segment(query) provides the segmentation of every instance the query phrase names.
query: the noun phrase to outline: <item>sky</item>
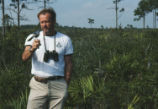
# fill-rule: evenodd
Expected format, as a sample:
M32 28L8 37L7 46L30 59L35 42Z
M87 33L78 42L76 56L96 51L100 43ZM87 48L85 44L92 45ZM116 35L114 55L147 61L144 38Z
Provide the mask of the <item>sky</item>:
M64 26L87 27L87 28L91 27L89 23L88 22L88 18L90 18L94 19L94 24L91 26L95 28L99 28L102 26L101 25L106 28L114 28L116 24L115 21L115 8L114 10L115 5L113 4L113 0L51 0L49 1L54 1L47 4L47 7L53 7L57 14L57 23L60 25ZM126 10L122 13L119 13L119 19L118 24L124 27L128 25L127 24L133 25L133 26L138 28L142 28L143 25L142 20L138 21L134 21L133 19L135 18L133 10L136 9L140 0L123 0L118 4L119 8L119 9L123 8ZM25 25L26 24L38 24L37 13L42 9L43 3L43 2L34 3L27 3L29 10L25 10L27 9L22 10L21 15L28 19L27 21L21 21L21 24ZM146 27L147 25L152 28L153 23L151 22L153 21L152 14L148 14L146 18ZM10 6L8 4L10 0L5 0L6 4L6 8ZM6 9L6 13L9 14L11 13ZM12 16L16 17L14 13L12 12ZM27 0L30 1L32 0ZM1 18L1 13L0 16ZM1 20L0 23L1 25Z

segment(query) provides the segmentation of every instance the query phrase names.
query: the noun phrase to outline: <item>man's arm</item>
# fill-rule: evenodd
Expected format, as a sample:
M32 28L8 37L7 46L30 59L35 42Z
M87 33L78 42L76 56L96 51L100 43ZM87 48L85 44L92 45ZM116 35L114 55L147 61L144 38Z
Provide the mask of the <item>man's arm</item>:
M68 84L69 84L70 80L70 78L72 70L72 55L66 55L64 56L65 64L65 79Z
M23 61L27 61L32 55L34 51L33 50L31 46L26 46L24 51L22 55L22 59Z
M27 61L32 55L37 48L38 48L40 44L40 40L36 40L38 39L34 40L34 41L32 45L33 46L26 46L24 51L22 55L22 59L23 61Z

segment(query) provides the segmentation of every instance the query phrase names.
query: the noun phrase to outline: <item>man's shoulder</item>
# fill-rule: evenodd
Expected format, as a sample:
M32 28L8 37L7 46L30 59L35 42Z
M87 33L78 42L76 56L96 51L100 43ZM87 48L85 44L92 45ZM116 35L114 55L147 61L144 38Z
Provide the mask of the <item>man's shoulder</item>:
M42 31L39 31L39 32L35 34L36 33L31 33L26 37L26 41L30 41L35 38L39 38L42 37L42 33L43 35Z

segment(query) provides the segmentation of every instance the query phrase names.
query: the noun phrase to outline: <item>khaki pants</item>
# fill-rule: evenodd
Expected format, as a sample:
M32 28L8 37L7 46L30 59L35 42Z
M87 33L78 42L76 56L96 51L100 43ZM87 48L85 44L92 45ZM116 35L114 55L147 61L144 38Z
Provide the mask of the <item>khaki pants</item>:
M46 83L42 83L35 80L34 77L33 77L30 82L29 87L30 85L30 94L28 100L27 109L62 109L64 101L67 95L67 84L65 80L66 79L53 80L52 82L51 80Z

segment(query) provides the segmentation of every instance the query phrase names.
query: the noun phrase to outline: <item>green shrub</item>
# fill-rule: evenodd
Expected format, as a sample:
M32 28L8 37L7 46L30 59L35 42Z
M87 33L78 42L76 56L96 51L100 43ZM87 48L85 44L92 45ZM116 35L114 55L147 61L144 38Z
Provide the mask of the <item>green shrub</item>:
M69 96L65 105L65 109L71 109L75 108L84 109L147 109L154 109L158 107L158 86L157 88L158 80L158 68L157 70L158 62L158 50L157 52L158 44L158 30L143 30L135 29L129 30L123 29L119 30L109 29L94 29L62 27L57 28L61 32L67 34L71 36L74 47L73 63L73 70L71 82L69 86ZM22 30L18 33L16 28L13 28L14 31L7 33L7 35L3 41L1 39L0 48L1 51L0 56L0 99L5 99L2 101L0 101L0 108L8 109L12 107L22 109L26 107L27 95L25 92L28 87L28 83L30 79L30 61L24 64L21 60L21 55L24 48L23 44L27 35L36 29L26 29ZM10 103L11 104L5 105L9 99ZM20 107L23 105L25 107ZM10 96L12 99L10 100Z
M12 98L18 98L18 96L20 96L21 91L23 91L28 87L28 83L30 78L30 75L25 72L24 70L25 69L20 66L15 65L13 66L6 67L8 68L4 70L0 70L0 97L1 101L0 99L0 104L2 104L6 102Z

